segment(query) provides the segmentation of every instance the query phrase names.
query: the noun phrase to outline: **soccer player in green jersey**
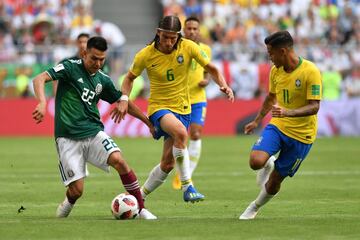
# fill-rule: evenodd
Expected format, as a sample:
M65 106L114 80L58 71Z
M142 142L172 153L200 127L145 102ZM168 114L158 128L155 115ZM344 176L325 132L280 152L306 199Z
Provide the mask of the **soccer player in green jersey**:
M67 188L65 200L59 206L56 213L57 217L67 217L71 211L75 203L82 196L84 185L84 178L88 175L86 165L90 163L105 171L109 171L109 166L114 167L119 174L126 191L135 196L139 204L139 217L145 219L156 219L156 217L145 208L138 181L136 176L123 157L119 148L113 140L103 131L104 127L101 121L97 103L101 99L117 105L110 114L116 123L120 121L119 100L128 101L128 97L116 90L112 81L109 76L103 73L100 69L104 63L106 55L107 43L103 37L93 37L88 40L86 50L82 58L77 60L67 60L50 69L36 76L33 82L36 97L39 102L32 114L36 123L42 122L46 111L46 100L44 90L45 81L58 80L58 85L55 103L55 137L59 159L59 168L62 179ZM129 101L129 113L144 122L154 135L153 125L137 106Z
M189 89L189 71L192 65L193 59L212 75L216 83L220 86L220 90L224 92L228 97L230 101L234 100L233 92L228 86L219 71L210 61L209 57L195 42L181 37L181 24L179 18L175 16L166 16L160 22L153 42L138 52L135 57L132 66L126 76L121 89L124 95L130 95L134 79L141 74L145 68L150 82L150 96L148 102L148 115L156 130L155 138L158 139L163 136L164 140L163 152L160 164L153 168L141 190L144 198L162 184L176 163L180 176L184 201L189 202L196 202L204 199L204 195L198 192L193 185L189 169L189 153L187 147L187 140L188 136L187 131L190 121L191 107ZM120 107L122 112L121 117L125 115L128 110L128 102L121 100Z
M205 69L193 59L191 65L189 76L189 85L191 108L191 118L189 130L190 136L188 147L190 161L189 167L190 175L191 177L200 159L202 143L201 141L202 131L205 121L207 105L206 94L205 88L209 82L209 74L203 70ZM211 48L207 45L200 42L200 20L196 17L190 17L185 20L185 22L183 30L185 38L193 41L200 46L200 47L206 54L211 61ZM181 189L181 181L178 173L176 173L172 183L173 189Z
M82 59L82 57L85 51L86 51L87 41L89 40L90 36L88 33L81 33L77 36L76 43L77 50L76 54L70 57L63 59L59 62L59 64L62 63L67 60L77 60ZM108 74L110 71L109 65L107 60L106 59L101 69L105 74ZM55 97L55 93L56 95L58 81L53 81L53 91Z
M296 172L308 153L316 137L317 127L317 113L319 109L322 89L321 74L315 64L297 55L293 48L293 39L288 31L281 31L268 36L264 41L267 47L268 54L274 65L271 70L269 84L269 92L259 112L254 120L245 126L245 134L251 134L268 112L271 112L272 116L270 122L263 131L260 137L254 145L250 154L250 167L254 170L258 170L258 183L262 189L257 197L239 217L244 220L254 219L260 208L271 199L279 192L282 181L288 176L292 177ZM276 160L272 156L279 153Z

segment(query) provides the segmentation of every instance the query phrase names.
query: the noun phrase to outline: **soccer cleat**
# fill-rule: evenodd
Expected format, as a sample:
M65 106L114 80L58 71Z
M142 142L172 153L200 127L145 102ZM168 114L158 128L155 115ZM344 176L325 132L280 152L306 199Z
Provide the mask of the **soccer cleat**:
M205 196L197 191L192 185L189 185L189 186L185 192L184 191L183 198L185 202L191 202L193 202L191 203L202 201L204 200Z
M174 190L180 190L181 188L181 184L180 177L178 173L176 173L174 177L172 182L172 186Z
M155 220L158 218L154 215L148 210L144 208L142 208L139 213L138 218L140 219L151 220Z
M56 217L60 218L64 218L68 216L70 213L74 205L69 203L66 199L65 201L60 204L57 209L56 213Z
M261 187L265 185L268 180L270 175L274 168L274 162L276 159L276 157L275 156L271 156L268 160L266 164L266 167L264 167L257 172L257 176L256 181L257 181L257 185Z
M239 218L241 220L250 220L255 218L257 214L259 209L256 205L255 201L251 202L244 212L243 212Z

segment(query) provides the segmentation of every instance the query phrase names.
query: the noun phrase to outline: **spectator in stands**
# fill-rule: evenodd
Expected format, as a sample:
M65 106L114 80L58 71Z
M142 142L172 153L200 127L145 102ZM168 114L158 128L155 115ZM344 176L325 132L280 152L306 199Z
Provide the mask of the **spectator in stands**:
M247 66L242 66L238 64L239 65L234 65L232 69L231 70L232 79L231 88L232 88L234 92L234 96L238 99L249 100L258 97L260 94L259 86L259 82L257 65L253 64L245 65Z
M332 65L330 65L326 70L322 72L323 93L323 100L336 100L340 99L341 95L342 85L342 77L339 71L336 71Z
M75 11L75 15L72 20L71 26L70 39L76 39L76 38L79 34L83 32L87 33L91 33L93 29L93 18L89 8L87 8L85 4L79 3L76 8Z
M195 16L199 18L202 16L202 5L196 0L186 0L186 5L184 7L184 12L186 16L186 17Z
M99 20L96 20L94 26L95 33L105 38L109 44L109 58L111 73L111 75L118 77L123 71L123 47L126 42L126 39L119 26L113 23Z
M352 98L355 97L360 97L360 65L356 65L352 70L350 74L346 77L344 81L345 83L345 89L348 97Z
M11 34L7 32L3 31L0 30L0 63L3 62L9 62L14 61L17 55L17 51L13 43L13 39Z

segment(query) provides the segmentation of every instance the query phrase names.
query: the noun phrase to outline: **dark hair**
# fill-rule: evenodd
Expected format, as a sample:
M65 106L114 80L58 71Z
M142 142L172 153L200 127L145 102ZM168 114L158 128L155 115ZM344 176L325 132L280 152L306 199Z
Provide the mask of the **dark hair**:
M174 47L176 49L179 42L182 36L180 32L182 27L180 19L176 16L165 16L160 22L159 21L158 28L161 32L161 30L165 31L174 32L178 33L178 38L176 43ZM150 44L153 42L155 42L156 47L159 43L159 36L156 34L154 38L151 42Z
M166 16L159 22L158 27L159 29L169 31L176 32L180 32L181 30L181 24L180 19L176 16Z
M185 20L185 24L186 23L190 21L195 21L199 23L200 25L200 20L195 16L191 16L189 17Z
M87 49L95 48L96 49L102 51L106 51L108 47L107 46L107 42L104 38L99 36L94 36L96 37L91 37L87 42Z
M85 37L89 39L90 37L91 36L87 33L81 33L77 36L77 40L81 39L79 38Z
M269 45L275 48L284 47L293 47L294 42L292 37L288 31L279 31L272 34L265 38L264 43L267 45Z

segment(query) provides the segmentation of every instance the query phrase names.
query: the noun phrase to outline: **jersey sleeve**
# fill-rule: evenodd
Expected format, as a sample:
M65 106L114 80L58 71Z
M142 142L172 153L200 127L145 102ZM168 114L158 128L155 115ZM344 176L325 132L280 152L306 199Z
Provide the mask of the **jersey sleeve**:
M145 54L144 49L143 49L135 55L133 62L130 68L130 72L136 76L142 75L141 74L145 67L145 61L146 57L144 56Z
M189 51L190 51L192 58L193 58L203 67L210 63L210 59L206 52L202 49L201 50L200 46L190 40L187 41Z
M212 58L212 51L210 47L206 45L205 51L209 59L210 62Z
M120 98L122 94L121 91L117 90L114 85L110 78L106 78L108 79L105 79L103 84L104 86L104 88L102 92L101 93L100 98L105 101L111 104L115 102Z
M71 65L69 61L64 61L51 68L46 71L52 79L53 80L64 81L68 81L69 79L69 74L71 70Z
M321 74L319 70L314 66L308 73L307 86L307 99L310 100L321 100L322 92L322 83Z
M276 87L274 83L274 77L276 69L275 65L274 67L273 65L270 72L269 81L269 92L275 94L276 94L276 89L275 89Z

